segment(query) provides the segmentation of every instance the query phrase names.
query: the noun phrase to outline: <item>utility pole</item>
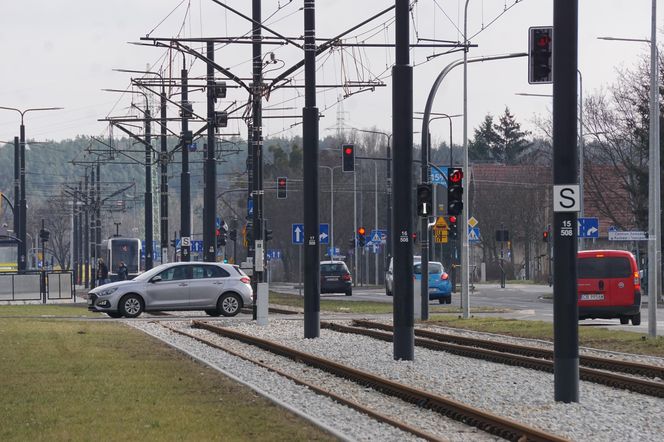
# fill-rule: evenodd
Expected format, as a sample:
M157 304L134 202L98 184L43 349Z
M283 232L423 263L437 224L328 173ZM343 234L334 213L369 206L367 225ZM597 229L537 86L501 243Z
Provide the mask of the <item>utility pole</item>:
M95 198L95 171L94 166L91 165L89 194L90 208L90 222L87 228L89 229L90 247L89 253L90 255L90 266L91 276L90 288L96 288L96 251L95 218L96 214L95 205L96 207Z
M20 196L19 198L20 190L20 142L19 137L14 137L14 187L13 210L13 225L14 235L17 239L21 236L19 234L20 228ZM17 256L17 269L20 265L20 256ZM20 243L16 247L20 249Z
M191 116L192 106L188 99L188 72L186 68L186 59L183 54L183 67L181 71L182 91L181 98L182 132L181 136L182 142L182 160L181 183L181 208L180 229L181 243L180 241L181 261L186 262L190 262L191 220L190 183L189 160L189 149L193 139L192 134L188 127L188 120Z
M152 185L152 157L151 134L151 112L149 106L149 102L146 95L145 126L145 201L144 215L145 221L145 270L150 270L153 266L153 208ZM111 266L110 262L106 265Z
M83 212L85 209L84 197L82 191L82 184L79 180L78 187L78 198L80 205L77 216L78 220L77 239L77 252L78 260L77 271L78 279L77 284L79 285L83 283L83 279L82 277L84 256L83 249L83 232L84 228L83 219Z
M254 273L252 280L256 302L258 298L258 283L263 282L264 260L264 247L263 234L264 230L263 219L263 152L262 145L263 141L262 132L262 93L263 87L262 64L262 57L261 0L252 0L252 50L253 70L251 90L252 102L252 117L251 132L253 179L252 199L253 203L253 211ZM257 320L257 301L253 310L253 318Z
M305 106L303 110L303 164L305 165L303 173L304 193L304 338L317 338L320 334L320 302L319 223L319 111L316 105L316 65L315 16L315 0L304 0L304 38Z
M95 214L96 227L95 230L96 232L95 257L96 264L101 256L101 206L102 202L101 197L101 190L100 167L100 162L97 158L96 167L96 191ZM108 262L107 265L111 265Z
M161 220L160 231L161 263L168 263L168 246L169 248L168 229L169 225L168 218L168 166L169 158L167 142L167 99L165 90L165 86L162 78L162 87L160 97L160 162L160 214Z
M412 66L409 65L409 0L395 0L395 54L395 64L392 70L393 86L392 94L393 98L393 125L392 132L395 144L392 191L392 204L401 208L393 212L393 226L395 234L390 237L394 253L393 270L394 292L393 309L394 336L393 340L394 360L414 360L414 349L413 260L412 241L413 221L412 176L413 148L413 100L412 96L413 88Z
M85 208L84 231L84 255L85 271L84 286L86 289L90 287L90 241L90 218L89 220L90 207L89 203L90 199L89 188L89 182L88 173L86 167L84 192L83 196L85 200Z
M208 121L207 134L207 141L205 153L204 213L203 222L203 240L204 260L207 262L215 262L216 258L216 244L215 229L216 207L216 168L215 147L216 143L215 134L216 127L215 122L215 107L214 100L215 92L214 69L212 62L214 62L214 42L207 42L207 57L210 62L207 63L207 117Z
M568 403L579 401L578 310L577 303L577 241L576 237L579 189L577 171L578 164L577 145L577 98L578 36L578 0L554 0L554 29L555 43L553 47L553 141L554 205L553 246L555 251L554 262L554 400ZM574 196L573 204L568 205L555 202L569 194Z

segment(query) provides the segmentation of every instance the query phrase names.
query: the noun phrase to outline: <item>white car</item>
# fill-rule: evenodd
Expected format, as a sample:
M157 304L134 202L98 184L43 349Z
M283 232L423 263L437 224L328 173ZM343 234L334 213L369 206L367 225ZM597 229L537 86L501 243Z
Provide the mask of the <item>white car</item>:
M385 279L385 288L387 296L393 296L393 258L390 256L388 268L386 272ZM413 260L414 264L421 262L421 256L417 255L413 255Z
M99 286L88 293L88 310L105 313L112 318L124 317L135 318L145 311L203 310L210 316L236 316L242 308L253 303L253 292L249 278L238 266L227 264L207 262L180 262L160 265L128 281L120 281Z

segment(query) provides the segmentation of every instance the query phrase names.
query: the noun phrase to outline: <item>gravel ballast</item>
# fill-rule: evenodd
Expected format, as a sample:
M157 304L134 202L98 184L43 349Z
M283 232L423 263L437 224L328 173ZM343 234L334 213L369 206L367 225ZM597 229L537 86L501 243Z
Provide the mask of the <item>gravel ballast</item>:
M250 321L240 321L236 319L215 321L216 325L232 327L236 330L316 355L399 382L456 400L558 435L579 441L664 440L664 424L660 418L664 413L664 400L648 396L581 381L579 403L564 404L553 401L553 374L472 359L415 347L415 361L394 361L392 344L367 337L340 333L322 329L318 339L304 339L302 322L290 320L272 320L268 326L260 327ZM352 440L397 440L414 439L411 435L376 421L356 411L315 394L307 389L255 365L172 332L157 323L128 321L132 325L187 351L214 366L224 370L269 396L274 396L298 410ZM334 377L235 341L220 337L204 330L189 329L186 321L167 321L168 325L211 340L238 353L260 358L266 363L314 384L334 391L359 402L372 404L378 411L395 416L439 437L451 440L495 440L494 437L452 421L435 413L404 404L368 389L360 389ZM653 363L650 357L642 362Z

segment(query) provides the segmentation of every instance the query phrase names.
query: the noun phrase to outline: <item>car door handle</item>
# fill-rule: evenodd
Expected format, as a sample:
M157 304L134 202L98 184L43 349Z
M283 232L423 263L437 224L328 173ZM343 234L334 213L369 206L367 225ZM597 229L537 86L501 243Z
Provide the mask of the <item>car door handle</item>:
M186 283L181 283L177 285L183 287L185 287L189 285Z
M213 282L214 285L223 285L223 282Z

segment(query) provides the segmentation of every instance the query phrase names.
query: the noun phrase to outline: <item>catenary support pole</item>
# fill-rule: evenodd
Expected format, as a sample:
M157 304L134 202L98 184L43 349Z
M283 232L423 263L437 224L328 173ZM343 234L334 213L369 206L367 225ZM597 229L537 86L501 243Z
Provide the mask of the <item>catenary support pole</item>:
M393 314L394 330L393 347L395 360L414 360L414 349L413 260L412 241L413 223L412 174L413 152L413 85L412 68L409 64L409 0L395 0L395 35L396 51L395 64L392 71L393 85L392 93L393 97L392 111L393 117L392 132L394 140L394 157L392 193L394 208L397 204L401 209L393 212L393 223L392 248L394 253L393 274L394 289L393 302Z
M151 111L146 97L145 124L145 208L145 270L150 270L153 266L153 258L154 254L153 245L153 205L152 182L152 157L151 134ZM113 270L109 267L114 263L108 262L109 270Z
M216 166L215 147L216 143L215 132L215 120L214 89L215 85L214 78L214 68L212 63L207 63L207 117L208 121L207 136L207 141L205 155L204 211L203 228L203 242L204 258L206 262L214 262L216 259L215 222L216 216ZM214 42L207 42L207 57L210 62L214 62Z
M168 234L169 230L168 213L168 166L169 158L167 140L167 99L164 85L162 80L162 88L160 96L160 215L161 219L160 232L161 264L168 262L168 251L169 243Z
M662 281L661 276L661 239L660 184L660 166L659 106L658 51L656 43L657 28L656 23L656 0L652 0L651 25L651 39L650 43L651 55L650 78L650 126L649 137L650 141L649 148L649 180L648 255L648 333L651 338L657 337L657 306L660 295Z
M558 186L578 186L577 124L578 8L578 0L554 0L553 91L553 143L554 205L553 243L555 252L554 261L554 395L555 401L568 402L579 402L578 312L577 301L577 240L576 235L577 227L578 199L576 208L563 203L556 204L557 192L562 192ZM579 198L578 191L573 197Z
M320 272L319 253L319 148L318 144L319 130L319 112L316 106L316 77L315 6L315 0L304 0L304 38L305 66L305 106L303 110L303 159L304 169L303 173L304 189L304 319L304 338L317 338L320 334L320 285L319 276Z
M90 203L89 180L87 169L86 168L84 184L85 183L83 196L85 201L85 212L83 229L84 231L84 257L85 269L84 286L86 289L90 287L90 269L91 265L90 252L90 213L91 207Z
M190 255L191 249L190 243L191 239L191 198L190 183L189 160L189 150L192 139L188 124L189 115L188 110L191 105L188 100L188 71L186 68L186 60L183 54L183 67L181 71L182 92L181 96L182 110L182 132L181 137L182 141L181 198L180 235L181 239L180 245L181 255L180 260L188 263L191 259Z
M13 224L14 236L19 239L20 236L20 184L20 141L19 137L14 137L14 184L13 207ZM17 269L19 268L20 258L19 254L17 252ZM20 245L17 245L17 250L20 249Z
M25 178L26 174L25 163L25 127L22 121L20 127L20 181L19 224L19 266L18 270L22 273L27 269L27 222L26 185Z

